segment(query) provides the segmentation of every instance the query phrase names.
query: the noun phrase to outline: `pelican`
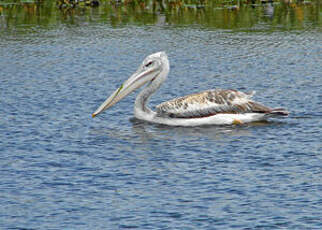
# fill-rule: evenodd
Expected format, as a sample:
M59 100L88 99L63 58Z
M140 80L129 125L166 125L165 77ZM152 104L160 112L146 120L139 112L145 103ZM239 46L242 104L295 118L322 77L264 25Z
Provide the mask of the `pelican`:
M146 57L135 73L107 98L103 103L91 116L94 117L112 106L128 95L136 89L141 87L146 84L146 86L138 95L135 101L134 110L135 117L139 119L154 123L175 126L190 126L213 125L222 125L241 124L256 121L266 120L267 118L279 116L286 116L290 113L282 108L270 108L250 99L256 92L246 93L231 89L225 90L219 89L209 90L181 97L162 103L156 107L156 111L151 110L147 105L152 94L158 90L161 85L166 79L170 70L168 58L165 52L157 52Z

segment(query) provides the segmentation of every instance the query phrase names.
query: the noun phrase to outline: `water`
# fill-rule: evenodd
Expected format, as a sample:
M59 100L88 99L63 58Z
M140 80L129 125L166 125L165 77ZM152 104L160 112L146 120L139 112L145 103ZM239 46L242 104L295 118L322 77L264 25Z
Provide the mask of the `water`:
M155 16L155 23L128 22L119 24L110 19L103 21L96 19L104 16L100 8L91 10L93 21L87 19L88 14L73 17L73 21L66 21L58 11L53 11L57 20L45 25L32 20L22 23L19 15L15 25L4 10L2 16L6 22L0 35L0 92L1 96L0 121L0 229L7 229L281 229L321 229L322 197L321 93L322 81L321 12L316 19L305 13L302 21L279 21L275 16L271 20L264 16L252 23L226 28L209 23L185 24L177 23L176 14ZM233 88L245 91L256 90L255 99L272 107L285 107L292 113L288 118L239 126L216 126L189 128L160 126L133 119L133 107L135 93L95 119L90 114L125 80L134 72L145 56L160 50L167 51L171 65L169 78L151 101L151 105L185 94L212 88ZM262 10L262 6L243 9L251 15ZM237 12L222 10L231 16ZM295 5L305 12L305 5ZM290 6L285 6L288 12L292 12ZM313 12L320 11L316 5Z

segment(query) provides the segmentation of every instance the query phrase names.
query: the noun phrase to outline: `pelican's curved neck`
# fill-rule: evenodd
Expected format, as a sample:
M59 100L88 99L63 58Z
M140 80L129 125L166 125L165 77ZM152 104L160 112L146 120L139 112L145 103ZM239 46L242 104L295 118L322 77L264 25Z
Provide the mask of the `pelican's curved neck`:
M152 111L147 105L151 96L151 95L161 86L154 83L156 82L152 81L139 93L135 101L134 111L136 115L140 113L151 113Z
M148 83L148 84L138 95L135 101L134 112L136 118L143 119L148 117L146 116L150 116L156 114L148 107L148 103L151 96L154 93L159 89L162 83L166 80L169 70L169 68L167 64L152 81Z

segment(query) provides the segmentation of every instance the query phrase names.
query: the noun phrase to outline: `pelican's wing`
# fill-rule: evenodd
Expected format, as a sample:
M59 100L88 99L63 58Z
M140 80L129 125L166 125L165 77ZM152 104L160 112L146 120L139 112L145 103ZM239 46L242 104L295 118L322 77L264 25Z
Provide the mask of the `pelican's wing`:
M178 98L162 103L157 106L157 113L159 116L163 116L181 118L190 118L205 117L210 116L221 113L270 113L272 109L255 102L250 99L256 92L246 93L241 92L234 90L223 90L217 89L215 90L210 90L199 93L186 96Z

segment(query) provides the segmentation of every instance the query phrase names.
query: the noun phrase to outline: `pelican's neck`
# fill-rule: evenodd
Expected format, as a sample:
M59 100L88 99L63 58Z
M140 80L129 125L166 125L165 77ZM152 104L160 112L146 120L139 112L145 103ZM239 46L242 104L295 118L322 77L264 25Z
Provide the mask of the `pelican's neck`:
M138 118L142 119L142 116L156 114L148 107L148 103L151 96L154 93L159 89L162 83L166 80L169 71L169 67L167 64L154 79L150 82L148 84L138 95L135 101L134 112L135 116Z
M135 108L134 106L135 111L135 115L143 113L152 113L152 110L148 107L148 103L151 96L160 86L162 84L157 85L154 81L152 81L139 93L135 101Z

